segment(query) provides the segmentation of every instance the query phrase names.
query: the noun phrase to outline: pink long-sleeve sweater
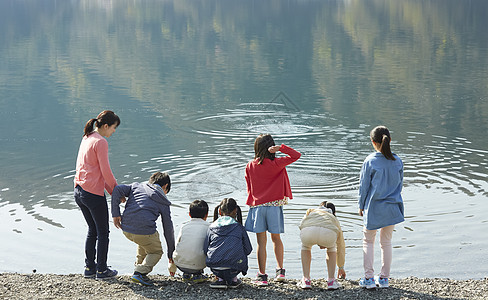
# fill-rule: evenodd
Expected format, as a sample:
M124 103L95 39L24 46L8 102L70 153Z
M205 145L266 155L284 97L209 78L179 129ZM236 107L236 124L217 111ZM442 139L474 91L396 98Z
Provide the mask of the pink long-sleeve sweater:
M105 188L109 194L112 194L113 189L117 184L116 180L111 170L108 155L108 141L97 132L93 132L88 136L84 136L80 145L76 165L76 172L74 180L75 188L78 184L86 191L103 197Z

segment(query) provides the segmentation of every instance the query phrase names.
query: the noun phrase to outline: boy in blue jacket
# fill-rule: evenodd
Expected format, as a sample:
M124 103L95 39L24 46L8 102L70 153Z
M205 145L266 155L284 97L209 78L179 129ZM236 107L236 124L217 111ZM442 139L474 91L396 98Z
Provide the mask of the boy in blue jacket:
M170 264L173 263L172 257L175 247L174 232L170 209L171 202L167 199L166 194L170 191L171 183L168 173L157 172L151 175L148 183L133 183L130 185L118 185L113 189L111 204L111 210L114 224L117 228L122 229L125 236L138 245L134 273L131 279L135 282L145 285L153 285L147 275L159 261L162 256L163 252L159 235L156 225L156 220L161 216L164 234L167 246L167 256ZM120 203L125 203L125 208L122 215L120 212Z

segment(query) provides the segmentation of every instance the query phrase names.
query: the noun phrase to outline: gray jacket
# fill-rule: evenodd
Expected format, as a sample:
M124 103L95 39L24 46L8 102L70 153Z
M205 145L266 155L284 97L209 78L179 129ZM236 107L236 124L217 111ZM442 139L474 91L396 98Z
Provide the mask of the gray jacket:
M175 248L174 232L170 209L171 202L167 198L161 187L157 184L139 183L135 182L130 185L117 185L114 189L112 194L111 207L112 217L117 217L122 216L121 224L122 230L129 233L143 235L148 235L153 234L157 231L156 221L161 215L163 229L168 251L167 252L168 258L172 258L172 255ZM120 212L120 197L126 197L125 209L122 215Z

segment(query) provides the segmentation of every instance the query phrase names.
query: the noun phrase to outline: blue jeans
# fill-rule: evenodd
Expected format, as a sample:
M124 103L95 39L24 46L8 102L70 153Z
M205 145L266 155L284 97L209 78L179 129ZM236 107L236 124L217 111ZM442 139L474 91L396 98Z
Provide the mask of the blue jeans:
M241 272L234 269L230 269L220 270L212 268L211 269L215 276L222 279L228 284L230 284L235 277Z
M91 269L96 267L97 271L104 272L107 268L107 259L109 240L109 224L108 207L106 197L93 194L83 190L80 186L76 186L74 193L75 200L82 212L88 226L88 231L85 244L85 266Z

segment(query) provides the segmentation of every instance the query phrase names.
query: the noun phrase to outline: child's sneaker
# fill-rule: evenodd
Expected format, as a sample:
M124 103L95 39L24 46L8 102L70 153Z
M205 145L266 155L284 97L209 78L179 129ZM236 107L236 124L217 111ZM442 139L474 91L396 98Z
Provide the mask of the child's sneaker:
M242 281L240 279L236 278L232 282L227 285L228 287L229 288L234 289L239 287L242 283Z
M96 279L98 280L102 280L111 278L115 277L118 273L116 270L112 270L107 267L107 268L105 271L101 272L97 271L96 275Z
M389 282L388 278L382 278L378 276L375 276L375 284L380 288L388 288L389 286Z
M200 283L204 282L208 280L208 277L204 274L193 274L192 278L191 279L192 282L195 283Z
M367 289L371 289L376 288L376 284L373 278L361 278L359 282L359 286Z
M335 278L334 280L328 281L327 284L328 285L327 288L329 290L335 290L341 288L342 286Z
M84 274L84 278L94 278L96 275L96 269L94 268L92 269L88 267L85 267Z
M260 286L267 286L268 284L268 275L266 274L262 274L258 273L256 277L253 281L253 284Z
M275 281L277 281L281 282L285 280L285 269L276 269L276 274Z
M183 281L187 282L191 281L192 277L192 274L188 273L183 273L182 277Z
M311 289L311 283L310 279L302 278L297 284L297 286L303 289Z
M152 286L153 284L150 279L146 276L139 273L135 273L131 278L132 281L140 284L146 286Z
M225 281L223 279L219 278L216 278L218 279L210 284L210 288L219 289L227 289L227 285Z

